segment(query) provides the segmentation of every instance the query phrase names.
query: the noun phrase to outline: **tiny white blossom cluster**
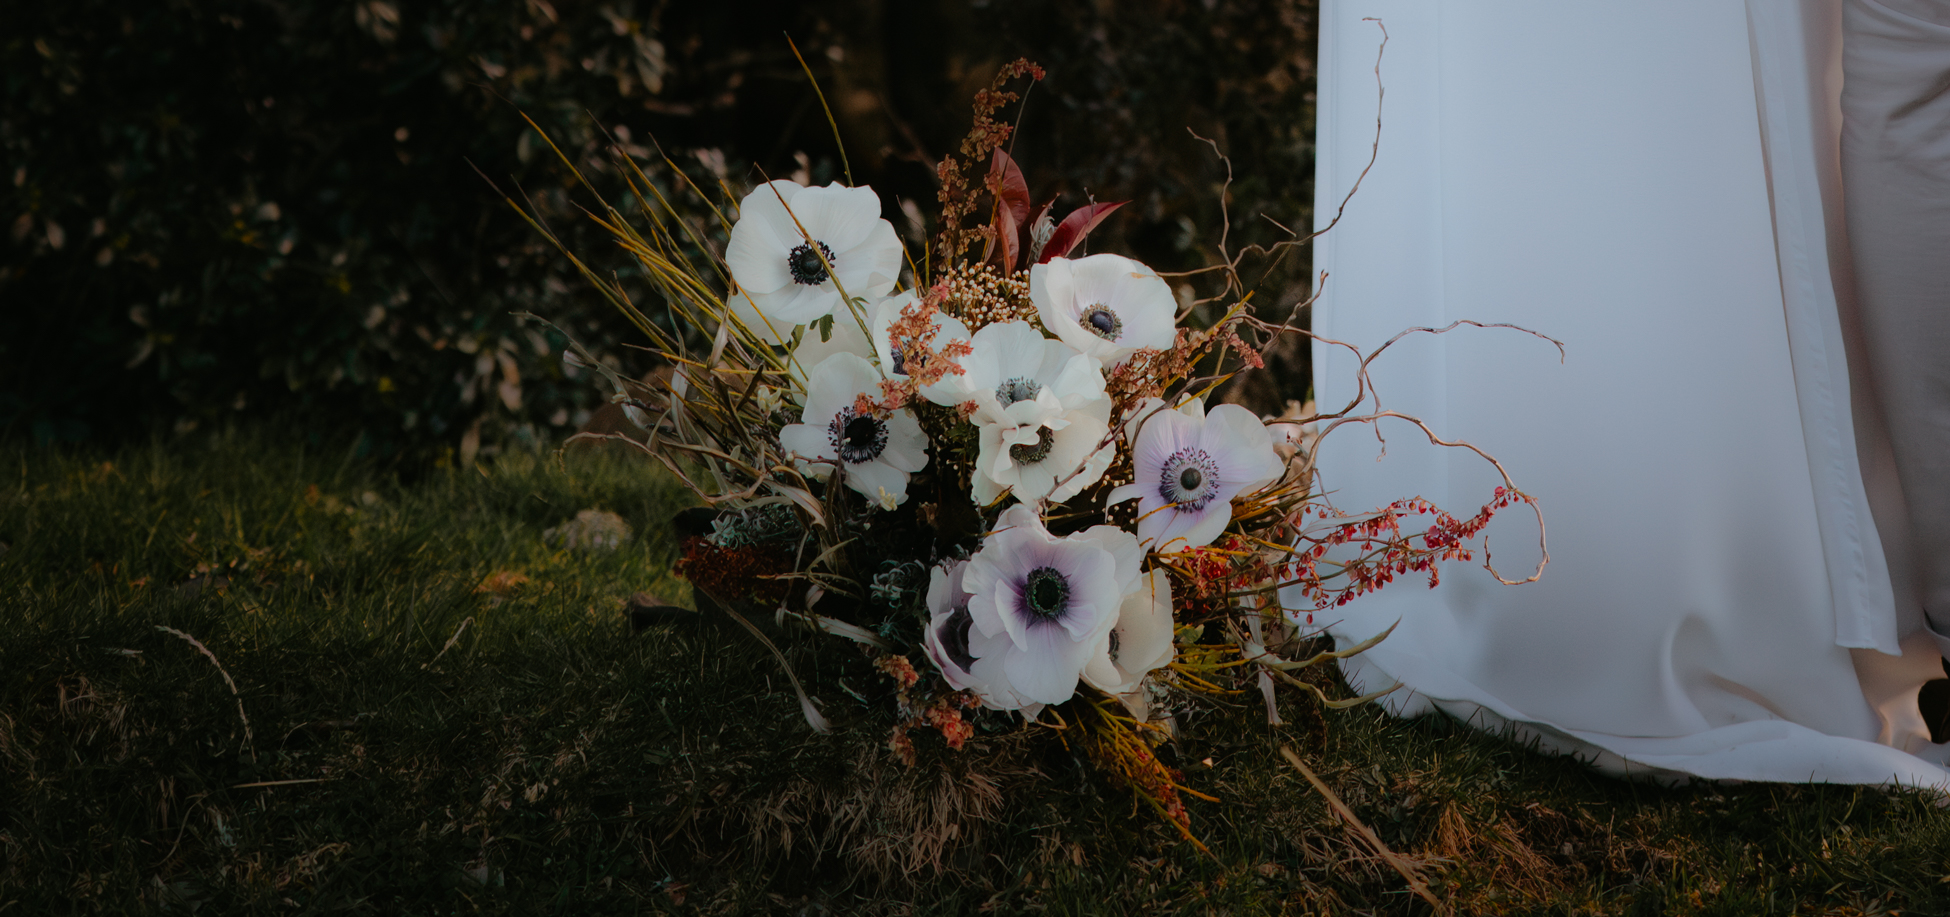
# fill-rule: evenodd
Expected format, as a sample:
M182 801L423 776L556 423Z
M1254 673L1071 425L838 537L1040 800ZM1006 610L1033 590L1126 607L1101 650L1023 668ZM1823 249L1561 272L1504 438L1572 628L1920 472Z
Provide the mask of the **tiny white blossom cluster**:
M927 594L926 652L948 682L994 708L1034 713L1072 698L1081 682L1113 695L1134 696L1148 674L1173 660L1172 588L1164 569L1145 570L1147 555L1203 547L1217 539L1232 519L1232 500L1278 481L1284 470L1266 426L1243 408L1148 399L1115 417L1106 375L1141 351L1171 349L1177 339L1176 300L1168 284L1147 266L1116 254L1048 258L1028 269L1028 290L1040 327L1022 320L992 322L973 332L955 318L933 309L931 354L958 353L950 371L915 380L913 395L956 410L977 428L968 498L991 510L1011 498L971 558L934 566ZM904 253L872 190L771 181L745 197L724 260L737 287L728 302L732 319L763 341L784 347L799 418L779 431L779 444L802 473L819 480L838 480L887 511L906 503L910 477L927 467L934 446L910 407L887 404L888 383L907 382L914 358L894 328L925 313L914 290L895 292ZM1103 506L1137 500L1135 532L1103 524L1058 537L1041 514L1100 483L1122 450L1130 459L1134 482L1111 490Z

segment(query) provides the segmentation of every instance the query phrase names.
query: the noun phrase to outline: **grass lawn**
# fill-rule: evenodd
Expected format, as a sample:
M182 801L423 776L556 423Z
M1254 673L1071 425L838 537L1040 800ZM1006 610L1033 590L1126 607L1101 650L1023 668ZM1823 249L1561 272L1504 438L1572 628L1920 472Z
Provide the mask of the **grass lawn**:
M1409 914L1429 912L1278 755L1294 747L1392 850L1421 862L1436 894L1466 914L1950 914L1950 812L1927 795L1845 787L1759 785L1670 788L1623 783L1439 720L1391 721L1370 709L1325 713L1294 695L1271 728L1257 699L1189 706L1172 753L1191 785L1223 801L1192 803L1194 827L1210 854L1183 842L1080 762L1055 733L993 721L959 754L916 732L920 766L908 769L887 750L891 684L843 644L810 651L812 636L780 637L837 732L812 734L775 663L750 637L705 618L632 627L625 604L638 591L688 604L667 522L682 496L644 462L624 455L506 456L484 471L434 471L409 484L335 451L305 450L264 432L179 439L107 455L12 447L0 457L0 916L97 913L664 914ZM635 532L615 550L565 545L561 528L585 508L618 513Z

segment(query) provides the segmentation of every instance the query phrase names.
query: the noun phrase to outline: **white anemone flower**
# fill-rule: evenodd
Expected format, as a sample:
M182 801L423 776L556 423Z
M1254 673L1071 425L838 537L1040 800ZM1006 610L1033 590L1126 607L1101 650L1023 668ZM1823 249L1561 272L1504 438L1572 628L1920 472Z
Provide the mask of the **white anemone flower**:
M1147 674L1172 662L1175 653L1171 587L1167 572L1154 568L1135 591L1125 597L1115 627L1110 631L1100 652L1085 668L1083 676L1088 683L1112 695L1123 696L1137 691Z
M888 294L898 280L903 251L892 225L880 217L881 201L869 187L847 188L837 183L809 188L787 180L775 180L759 187L744 198L725 253L725 263L739 289L727 300L734 313L756 334L775 344L787 338L795 326L810 324L825 316L848 312L839 291L870 302Z
M969 607L971 596L963 587L968 561L954 561L932 569L927 597L931 620L924 636L924 650L952 687L973 692L991 709L1021 711L1026 718L1034 719L1044 705L1020 696L1007 681L1001 665L1011 640L1005 631L988 636L975 629Z
M980 428L971 496L985 506L1008 490L1024 502L1065 500L1100 480L1115 456L1114 446L1105 442L1111 405L1099 363L1060 341L1048 339L1024 321L989 324L974 335L965 367L966 398L977 405L971 418Z
M1031 425L1012 427L997 423L980 426L978 452L971 481L970 495L978 505L990 505L1007 491L1025 504L1047 499L1052 502L1065 501L1100 480L1116 456L1114 443L1106 443L1109 425L1090 412L1080 411Z
M1237 405L1221 404L1207 412L1196 398L1171 411L1159 398L1143 401L1130 415L1129 427L1136 430L1132 440L1133 483L1114 489L1107 499L1112 504L1135 498L1139 500L1137 533L1151 551L1172 552L1211 544L1231 521L1233 497L1274 483L1285 469L1273 447L1271 434L1253 413Z
M1084 669L1104 646L1108 633L1116 626L1125 597L1140 588L1143 553L1134 535L1111 526L1099 526L1061 538L1052 537L1034 511L1020 504L1005 511L964 574L973 634L986 638L1007 636L998 667L1015 696L1044 704L1061 703L1073 696ZM970 673L981 678L992 657L981 657Z
M964 360L966 399L976 401L975 423L1030 427L1052 417L1061 417L1074 412L1087 412L1108 422L1111 404L1099 362L1064 342L1047 338L1027 322L1013 321L986 325L971 338L971 354Z
M796 455L800 470L822 480L838 467L847 486L889 509L905 501L909 476L926 466L928 441L917 420L904 408L884 418L856 412L855 403L861 393L877 399L881 376L865 358L849 353L837 353L827 358L811 371L801 423L788 425L780 431L781 447Z
M872 345L879 364L890 378L905 379L907 375L906 356L895 348L890 336L891 326L902 318L903 311L917 301L914 291L909 290L881 301L872 311ZM952 341L970 341L972 336L963 322L936 309L930 320L936 332L928 347L938 355ZM951 372L935 383L919 388L919 394L938 404L953 405L967 399L964 368L962 375ZM967 363L965 356L958 363Z
M1168 284L1146 265L1115 254L1098 254L1075 260L1059 258L1031 267L1030 294L1043 324L1067 344L1109 366L1121 363L1139 348L1168 349L1175 343L1177 302Z

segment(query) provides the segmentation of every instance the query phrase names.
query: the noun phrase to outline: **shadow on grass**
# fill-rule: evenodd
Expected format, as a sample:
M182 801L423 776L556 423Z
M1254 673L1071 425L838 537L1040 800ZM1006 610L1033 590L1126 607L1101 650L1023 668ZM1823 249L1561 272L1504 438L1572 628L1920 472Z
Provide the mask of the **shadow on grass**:
M666 524L682 494L648 464L621 454L505 457L488 470L433 472L406 486L369 466L255 433L177 440L109 455L10 448L0 459L0 913L975 913L1425 913L1391 870L1364 855L1277 751L1293 744L1395 851L1423 861L1456 913L1698 914L1950 912L1950 816L1924 795L1845 787L1757 785L1672 788L1623 783L1440 720L1392 721L1372 709L1324 714L1297 697L1282 711L1295 726L1268 728L1256 703L1186 702L1181 741L1166 748L1191 785L1224 801L1192 805L1209 857L1180 842L1082 764L1054 734L991 717L964 753L916 733L921 765L908 770L886 751L891 689L863 656L800 639L787 650L839 730L812 735L770 657L738 633L703 622L630 629L623 611L632 592L684 600ZM617 513L635 533L613 550L571 548L544 536L588 508Z

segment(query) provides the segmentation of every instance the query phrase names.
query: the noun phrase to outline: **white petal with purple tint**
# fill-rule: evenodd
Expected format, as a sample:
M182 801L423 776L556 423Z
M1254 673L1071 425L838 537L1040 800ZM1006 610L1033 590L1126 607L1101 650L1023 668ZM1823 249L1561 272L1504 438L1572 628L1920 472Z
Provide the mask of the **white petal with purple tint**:
M1138 589L1141 554L1134 536L1106 525L1060 539L1050 534L1033 510L1019 504L1004 511L982 549L969 562L962 581L967 592L971 645L979 638L1005 638L999 659L984 656L969 669L972 676L1005 679L1016 698L1047 704L1060 703L1072 697L1086 666L1100 653L1128 595Z
M1139 499L1137 534L1151 551L1169 552L1204 546L1214 541L1231 521L1233 497L1260 489L1278 480L1284 471L1266 427L1248 411L1235 405L1218 405L1208 413L1196 399L1173 411L1159 399L1148 399L1129 414L1127 437L1132 443L1133 483L1113 490L1108 503Z

